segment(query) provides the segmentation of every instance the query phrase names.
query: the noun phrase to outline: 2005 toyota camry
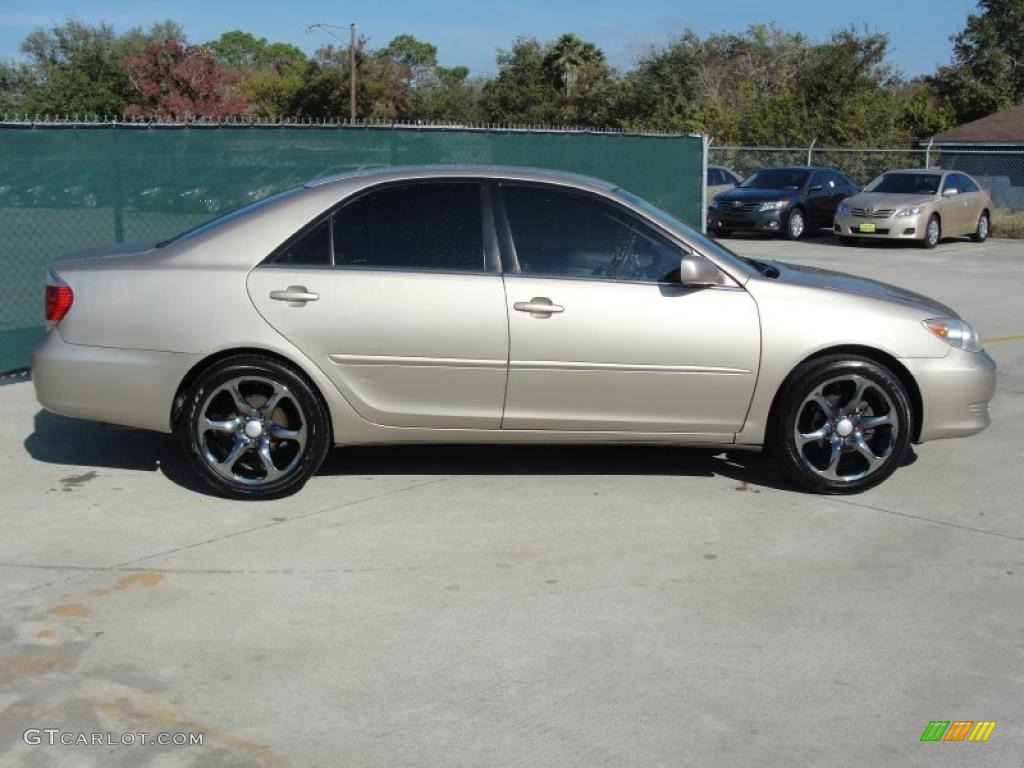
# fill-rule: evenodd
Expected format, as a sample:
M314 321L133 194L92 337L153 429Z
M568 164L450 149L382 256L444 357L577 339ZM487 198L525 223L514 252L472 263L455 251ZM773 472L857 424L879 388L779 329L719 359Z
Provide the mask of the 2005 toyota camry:
M606 442L767 446L796 481L813 490L838 493L866 490L892 474L914 442L970 435L987 427L996 369L972 328L950 309L915 293L838 273L741 258L644 200L598 179L547 171L488 167L381 168L321 179L262 201L164 242L111 249L53 263L46 292L46 313L53 328L33 353L33 379L39 401L54 413L177 434L194 470L221 493L256 499L293 492L315 473L332 445L410 442Z

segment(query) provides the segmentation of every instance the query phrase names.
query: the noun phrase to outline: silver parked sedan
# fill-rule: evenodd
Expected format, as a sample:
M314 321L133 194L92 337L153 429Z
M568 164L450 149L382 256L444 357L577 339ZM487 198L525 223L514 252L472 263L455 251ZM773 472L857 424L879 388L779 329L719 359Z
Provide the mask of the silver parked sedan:
M33 378L39 402L55 413L177 434L194 470L219 492L253 499L297 490L318 468L332 445L410 442L601 442L770 447L793 479L813 490L837 493L860 491L881 482L901 463L911 443L973 434L987 427L996 371L973 329L952 310L915 293L838 273L741 258L631 193L594 178L521 168L415 167L370 170L318 180L232 213L165 242L130 245L53 263L45 306L52 329L33 354Z
M878 177L859 194L841 202L836 212L833 228L841 243L852 244L861 239L884 239L913 240L925 248L935 248L944 236L969 236L976 242L983 242L989 237L992 206L992 198L974 179L964 173L953 171L912 169L888 172Z

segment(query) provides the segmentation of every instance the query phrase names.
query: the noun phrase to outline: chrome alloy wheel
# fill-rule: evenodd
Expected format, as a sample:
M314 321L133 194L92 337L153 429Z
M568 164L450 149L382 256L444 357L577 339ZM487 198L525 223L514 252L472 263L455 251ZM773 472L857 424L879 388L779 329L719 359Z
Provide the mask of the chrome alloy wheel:
M857 375L847 375L827 380L817 387L804 399L798 411L794 431L796 447L807 469L828 481L853 482L872 474L886 464L896 445L899 427L899 415L889 395L871 379Z
M983 241L988 238L990 225L988 215L982 214L979 220L977 231L977 236L978 240Z
M940 225L938 219L932 217L928 222L925 236L927 244L931 247L933 247L938 244L941 234Z
M196 429L202 455L209 466L222 477L241 484L257 486L278 480L294 469L300 462L307 440L307 422L298 400L285 386L270 379L257 376L246 376L225 381L208 395L201 408Z
M791 212L788 224L790 237L793 239L798 239L803 235L805 228L805 224L804 217L801 211L798 209Z

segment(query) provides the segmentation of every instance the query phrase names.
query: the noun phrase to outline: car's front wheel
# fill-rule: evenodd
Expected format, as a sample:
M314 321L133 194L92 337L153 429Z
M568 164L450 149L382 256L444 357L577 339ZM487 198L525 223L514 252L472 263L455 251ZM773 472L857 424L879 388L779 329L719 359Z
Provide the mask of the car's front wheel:
M802 209L798 208L794 208L787 217L784 232L788 240L798 240L806 233L806 222L805 215Z
M306 378L293 368L273 358L260 355L240 355L217 362L196 379L188 389L176 425L176 432L189 463L206 484L224 495L253 499L280 497L298 490L315 473L328 453L331 443L328 414L320 398Z
M831 356L807 362L793 374L781 395L779 415L773 429L774 452L778 455L787 474L798 483L816 492L837 494L858 493L879 484L897 468L908 450L912 428L912 414L905 387L893 372L873 360L852 356Z
M990 233L990 218L988 212L984 211L980 216L977 224L975 233L970 237L974 242L979 243L985 242L988 238Z
M941 239L941 223L938 217L933 214L929 219L926 225L925 233L921 245L926 249L934 249L939 243Z

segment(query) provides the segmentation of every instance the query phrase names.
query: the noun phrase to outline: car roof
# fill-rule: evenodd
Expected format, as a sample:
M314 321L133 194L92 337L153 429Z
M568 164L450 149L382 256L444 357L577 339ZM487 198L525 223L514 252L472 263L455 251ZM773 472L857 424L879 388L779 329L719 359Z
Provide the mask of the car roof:
M462 178L466 177L547 182L611 191L616 188L615 184L598 178L572 172L529 167L474 164L462 164L436 165L425 164L398 166L371 166L321 177L306 182L303 186L311 189L336 184L348 183L357 180L365 182L380 182L439 178Z
M922 175L942 175L950 171L947 169L931 169L909 168L907 169L895 169L885 172L886 174L893 173L913 174Z

